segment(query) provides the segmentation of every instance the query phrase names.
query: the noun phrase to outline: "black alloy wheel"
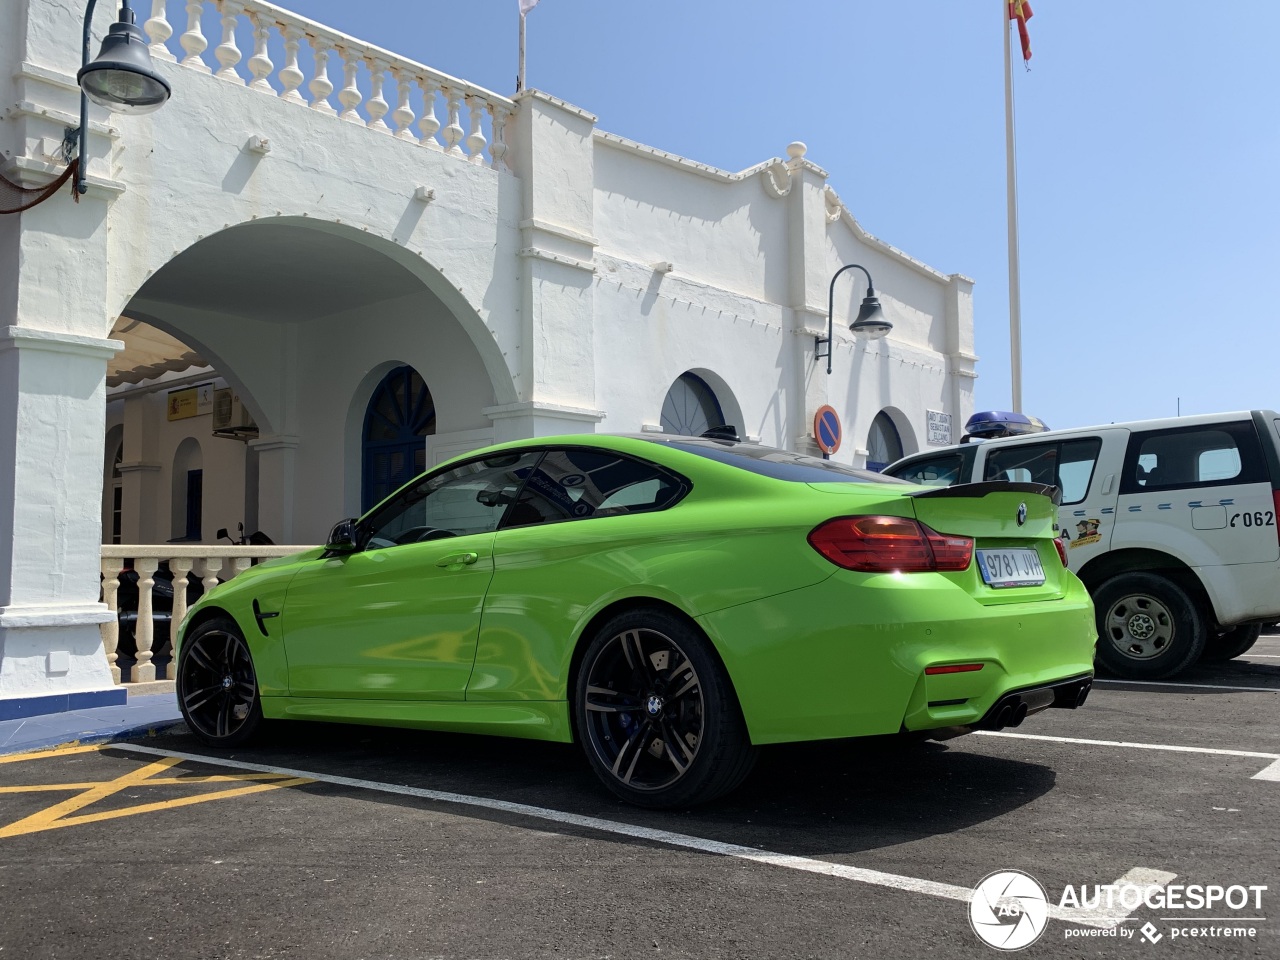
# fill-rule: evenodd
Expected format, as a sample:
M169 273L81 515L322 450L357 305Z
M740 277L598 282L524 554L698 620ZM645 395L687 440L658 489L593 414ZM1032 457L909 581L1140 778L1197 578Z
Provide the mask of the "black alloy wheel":
M741 713L727 676L705 638L692 626L664 610L637 610L618 615L600 630L586 651L578 677L575 714L578 736L595 771L610 790L627 801L647 807L669 807L708 801L736 787L750 770L755 758Z
M181 646L176 686L180 708L189 728L204 743L215 746L237 745L246 741L256 733L263 719L251 653L242 633L234 622L226 618L217 618L201 624L187 636Z

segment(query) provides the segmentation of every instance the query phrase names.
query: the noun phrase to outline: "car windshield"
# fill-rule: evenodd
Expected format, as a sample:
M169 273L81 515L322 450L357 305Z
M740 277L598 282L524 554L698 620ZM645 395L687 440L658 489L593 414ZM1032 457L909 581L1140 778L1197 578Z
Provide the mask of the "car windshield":
M849 465L790 452L757 444L696 438L664 439L646 437L645 439L758 474L792 482L819 483L830 482L903 484L907 482L877 472L855 468Z

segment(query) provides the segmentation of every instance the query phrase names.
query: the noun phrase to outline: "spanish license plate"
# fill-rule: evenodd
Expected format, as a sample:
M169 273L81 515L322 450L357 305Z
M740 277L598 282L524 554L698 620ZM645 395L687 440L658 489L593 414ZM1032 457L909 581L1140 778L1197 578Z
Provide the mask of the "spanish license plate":
M1004 549L980 549L976 551L979 566L984 582L994 588L1035 585L1041 585L1045 580L1045 574L1038 554L1035 550L1026 548L1006 548Z

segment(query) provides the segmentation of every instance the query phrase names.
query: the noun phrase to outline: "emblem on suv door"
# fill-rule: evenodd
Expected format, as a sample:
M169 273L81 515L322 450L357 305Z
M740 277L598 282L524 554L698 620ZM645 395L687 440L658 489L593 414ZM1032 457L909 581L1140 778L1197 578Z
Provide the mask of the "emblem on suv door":
M1027 519L1027 506L1025 502L1019 504L1016 515L1017 524L1020 526L1024 525Z

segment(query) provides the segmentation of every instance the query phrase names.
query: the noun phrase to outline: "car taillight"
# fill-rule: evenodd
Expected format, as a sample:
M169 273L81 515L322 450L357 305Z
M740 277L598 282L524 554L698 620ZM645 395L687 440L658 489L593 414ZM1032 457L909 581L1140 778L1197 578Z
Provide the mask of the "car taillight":
M883 516L833 518L809 533L808 542L827 559L841 567L862 572L895 572L964 571L970 564L974 543L972 538L944 535L910 518Z
M1068 567L1068 562L1065 544L1060 537L1055 537L1054 542L1057 552L1064 567Z

